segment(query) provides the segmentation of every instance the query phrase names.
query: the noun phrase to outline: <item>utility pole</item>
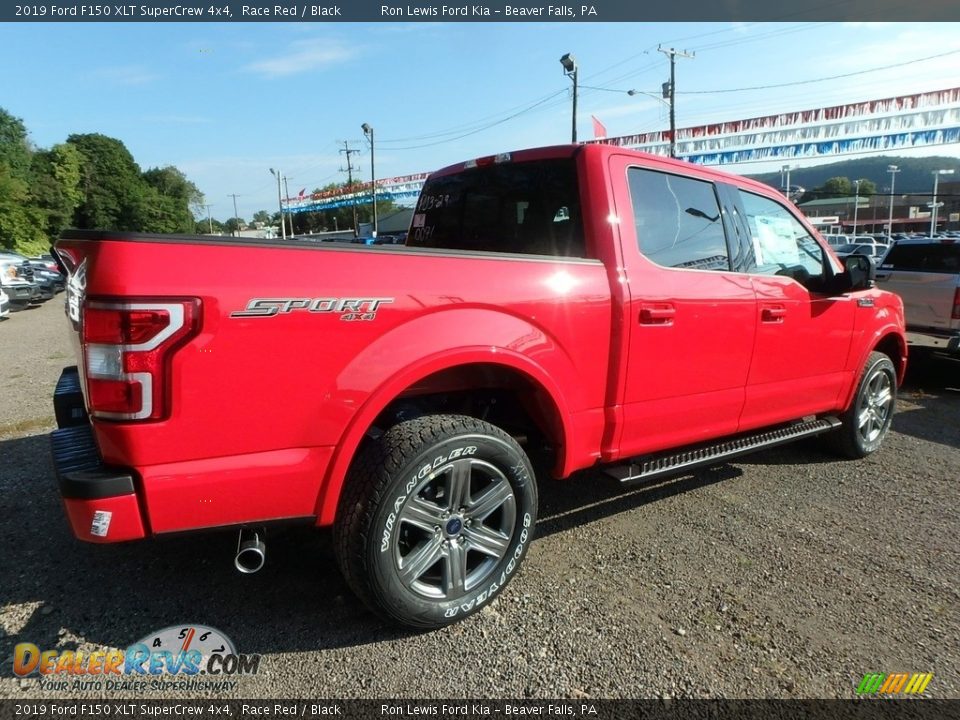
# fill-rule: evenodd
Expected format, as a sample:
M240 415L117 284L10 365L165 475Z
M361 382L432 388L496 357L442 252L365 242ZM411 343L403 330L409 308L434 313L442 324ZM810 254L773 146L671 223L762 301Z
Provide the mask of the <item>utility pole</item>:
M236 194L227 195L233 198L233 203L235 212L234 216L236 228L234 232L234 236L239 236L239 217L237 207L236 198L239 196Z
M376 239L378 232L378 219L376 201L376 183L374 159L374 128L367 123L363 123L361 127L363 131L370 141L371 161L371 185L372 201L373 227L372 236Z
M673 48L668 48L658 47L658 51L662 52L669 57L670 63L670 80L662 87L664 97L669 99L670 123L670 158L676 158L676 132L675 109L675 61L676 57L686 58L691 59L695 57L695 52L679 51Z
M353 188L352 169L351 154L358 153L360 150L350 148L348 141L343 141L344 149L339 150L340 153L344 153L346 158L347 166L345 171L348 175L348 190L352 193ZM351 204L353 219L353 225L354 237L359 237L355 198L351 198ZM344 172L343 167L340 172Z
M205 206L207 210L208 218L208 223L209 231L211 235L213 234L212 221L210 210L212 206L211 204L206 204Z
M278 201L278 206L281 231L283 240L286 240L286 228L283 216L283 207L281 194L282 192L281 188L283 176L282 175L282 170L270 168L271 174L275 176L277 181Z
M289 206L290 195L288 185L288 180L291 179L289 176L283 176L284 193L285 193L287 200L287 205L289 211ZM289 225L290 235L292 238L294 234L293 223L293 216L288 210L289 220Z

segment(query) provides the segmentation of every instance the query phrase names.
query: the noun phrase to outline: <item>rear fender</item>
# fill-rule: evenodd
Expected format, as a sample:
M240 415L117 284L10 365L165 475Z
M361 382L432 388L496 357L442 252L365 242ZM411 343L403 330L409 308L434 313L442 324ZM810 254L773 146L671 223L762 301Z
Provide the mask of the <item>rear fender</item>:
M569 430L571 409L583 408L576 371L567 354L541 329L517 317L496 311L481 309L460 309L432 313L393 329L358 354L337 378L336 386L340 392L352 393L352 389L375 386L348 424L338 443L322 486L317 505L318 525L330 525L334 520L340 493L350 464L363 438L379 414L406 389L434 373L459 366L478 363L495 364L518 371L551 400L558 424L559 472L570 464ZM402 360L413 356L418 360L404 364Z

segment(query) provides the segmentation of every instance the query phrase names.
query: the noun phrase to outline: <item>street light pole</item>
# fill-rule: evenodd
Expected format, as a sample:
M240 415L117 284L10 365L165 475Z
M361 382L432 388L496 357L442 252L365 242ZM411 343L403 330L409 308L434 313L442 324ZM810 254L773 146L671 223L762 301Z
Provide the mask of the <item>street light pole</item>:
M854 212L853 229L852 231L854 236L856 236L857 230L857 223L859 200L859 187L860 181L856 180L854 181L856 190L855 199Z
M786 178L786 182L784 192L785 197L789 200L790 198L790 177L791 165L783 165L781 171L783 173L785 173Z
M280 222L283 240L286 240L286 229L283 216L282 193L281 189L282 173L281 171L270 168L270 172L277 178L278 200L278 205L280 213Z
M376 239L378 231L378 221L376 199L376 187L374 157L374 128L365 122L361 126L364 133L368 138L370 143L371 165L372 214L373 222L372 236Z
M565 74L572 79L573 86L572 105L572 142L577 144L577 113L578 91L578 68L574 57L571 53L566 53L559 59L564 69Z
M940 175L949 175L954 173L953 169L946 170L942 169L933 172L934 178L933 196L931 206L931 221L929 237L934 237L937 219L938 202L937 204L938 180Z
M895 177L896 173L900 171L897 165L888 165L887 171L891 174L890 198L889 209L888 230L887 234L889 240L892 236L892 231L893 209L894 199Z

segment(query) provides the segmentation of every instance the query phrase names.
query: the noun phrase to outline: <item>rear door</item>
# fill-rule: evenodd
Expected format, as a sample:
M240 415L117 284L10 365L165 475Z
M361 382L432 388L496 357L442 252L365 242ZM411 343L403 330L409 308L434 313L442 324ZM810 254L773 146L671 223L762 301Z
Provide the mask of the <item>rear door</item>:
M885 289L899 294L903 300L907 326L916 329L933 329L948 330L960 328L960 319L954 317L958 283L960 283L960 246L954 242L931 241L922 243L909 242L896 244L883 259L877 274L878 283Z

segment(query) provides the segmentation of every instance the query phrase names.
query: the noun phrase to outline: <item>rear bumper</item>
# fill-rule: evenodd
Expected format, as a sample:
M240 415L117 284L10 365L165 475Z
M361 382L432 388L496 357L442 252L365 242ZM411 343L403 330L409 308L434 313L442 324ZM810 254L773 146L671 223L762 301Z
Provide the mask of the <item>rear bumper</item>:
M908 328L906 334L908 345L912 348L921 348L953 353L960 353L960 332L954 331L945 331L930 329Z
M143 538L146 534L136 490L134 473L128 470L103 466L84 407L77 367L70 367L63 370L54 395L54 404L58 427L51 435L51 449L60 492L73 533L78 539L95 543L117 542Z

